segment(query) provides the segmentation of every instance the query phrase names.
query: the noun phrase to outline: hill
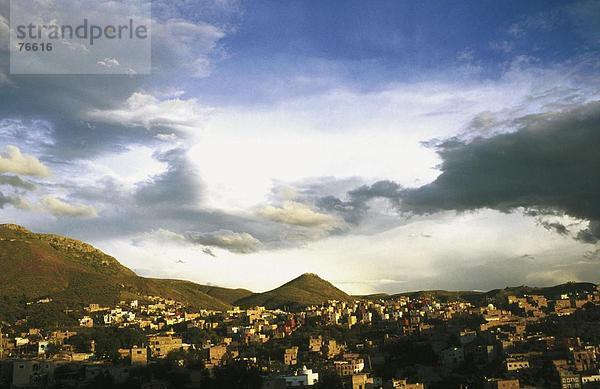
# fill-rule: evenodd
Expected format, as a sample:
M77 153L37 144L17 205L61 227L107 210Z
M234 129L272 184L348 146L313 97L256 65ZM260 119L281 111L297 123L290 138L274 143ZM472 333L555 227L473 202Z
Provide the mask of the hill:
M563 284L547 287L533 287L525 286L507 287L503 289L494 289L486 292L478 291L463 291L429 290L405 292L390 295L385 293L360 296L355 296L358 298L372 300L384 300L393 299L401 296L405 296L413 298L434 298L441 301L452 301L459 300L468 301L480 304L487 303L492 303L500 305L505 304L508 296L513 295L520 296L537 294L554 299L558 298L563 294L568 294L582 292L591 292L596 288L596 284L584 282L568 282Z
M12 224L2 224L0 228L0 264L3 270L0 274L0 295L7 298L18 298L30 301L44 297L51 297L54 301L71 306L79 306L90 303L113 304L123 299L143 298L148 295L156 295L176 300L194 307L221 310L231 308L231 302L252 293L244 290L220 288L196 284L188 281L156 279L140 277L115 259L90 245L76 240L60 236L47 234L35 234L22 227Z
M257 293L237 300L234 304L242 307L265 306L270 309L282 308L297 309L305 306L321 304L329 300L351 301L352 297L316 275L310 273L306 273L287 283L273 290L262 293Z
M489 300L499 304L505 302L508 295L522 296L526 294L530 295L535 294L542 295L548 298L559 299L561 294L576 294L582 292L591 292L595 290L596 285L592 283L582 282L568 282L563 284L547 287L533 287L525 286L509 287L502 289L496 289L486 292L485 295Z

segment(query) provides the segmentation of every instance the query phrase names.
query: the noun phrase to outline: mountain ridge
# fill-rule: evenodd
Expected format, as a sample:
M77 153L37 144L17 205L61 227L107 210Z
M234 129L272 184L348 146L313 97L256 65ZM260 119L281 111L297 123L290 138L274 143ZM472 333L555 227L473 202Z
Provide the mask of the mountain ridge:
M297 309L305 306L321 304L329 300L351 301L357 299L390 299L400 296L446 299L459 299L478 302L489 301L498 303L504 301L507 295L542 294L548 297L570 292L597 288L595 283L573 282L547 287L516 286L486 291L462 291L428 290L390 294L381 293L362 296L351 296L314 273L305 273L269 291L256 293L240 288L226 288L210 285L202 285L187 280L148 278L139 276L116 259L87 243L74 239L54 234L36 234L17 224L0 224L0 264L4 270L0 274L0 297L25 298L29 301L45 297L50 297L65 304L76 305L91 303L111 304L124 299L142 298L149 295L156 295L176 300L193 307L220 310L226 310L236 306L247 308L255 306L265 306L272 309L279 308Z
M353 296L360 299L381 300L393 299L402 296L421 298L430 298L434 297L442 301L456 299L480 303L485 301L500 304L505 302L508 295L522 296L528 294L534 294L543 295L548 298L557 298L562 294L568 293L590 291L596 288L599 285L591 282L576 282L571 281L560 284L544 287L532 287L524 285L518 286L508 286L502 289L498 288L487 291L462 291L444 290L440 289L402 292L393 294L378 293L367 295Z

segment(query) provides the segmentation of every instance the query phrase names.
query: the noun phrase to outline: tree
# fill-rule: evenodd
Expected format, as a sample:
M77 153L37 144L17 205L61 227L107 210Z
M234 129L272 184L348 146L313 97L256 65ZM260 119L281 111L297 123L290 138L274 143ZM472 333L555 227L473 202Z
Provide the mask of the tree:
M318 383L314 387L317 389L343 389L343 383L341 377L335 371L329 370L325 370L319 374L319 379Z
M216 387L223 389L261 389L262 385L262 380L257 369L253 367L249 367L246 363L240 362L234 362L216 369L214 373L215 377Z

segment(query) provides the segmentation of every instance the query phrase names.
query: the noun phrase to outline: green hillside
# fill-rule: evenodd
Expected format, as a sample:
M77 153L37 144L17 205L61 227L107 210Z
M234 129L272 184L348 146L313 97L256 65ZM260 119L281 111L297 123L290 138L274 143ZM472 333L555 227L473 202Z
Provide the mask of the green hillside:
M140 277L115 259L90 245L76 240L55 235L35 234L17 225L5 224L0 226L0 263L3 270L0 274L0 296L8 298L22 298L33 300L43 297L51 297L54 301L74 306L92 303L113 304L122 299L141 298L147 295L156 295L176 300L195 307L221 310L230 308L230 302L246 296L252 292L234 289L218 288L200 285L188 281L153 279Z
M304 306L320 304L330 300L351 301L352 297L348 295L328 282L313 274L307 273L277 288L267 292L254 294L236 301L235 304L242 307L265 306L271 309L287 307L291 309L296 309Z

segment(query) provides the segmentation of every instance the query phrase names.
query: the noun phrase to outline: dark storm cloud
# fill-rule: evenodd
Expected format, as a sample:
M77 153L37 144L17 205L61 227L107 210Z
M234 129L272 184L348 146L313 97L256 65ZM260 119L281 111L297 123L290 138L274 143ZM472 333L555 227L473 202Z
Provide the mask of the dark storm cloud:
M320 197L316 202L320 209L341 214L347 222L357 223L363 219L369 209L369 202L374 199L385 199L401 213L425 215L443 211L465 211L486 208L509 212L517 208L525 208L526 214L537 218L540 225L559 234L569 234L568 227L554 220L548 221L543 217L566 215L590 221L588 228L578 233L576 238L582 242L595 243L600 237L600 181L598 177L600 160L600 102L594 102L577 108L554 113L523 116L512 121L522 125L517 131L465 141L457 137L433 143L443 161L440 166L441 174L431 183L418 188L403 188L392 181L378 181L371 185L364 185L348 192L344 199L333 196Z
M505 211L520 207L538 209L542 214L547 210L559 210L571 216L592 221L600 220L600 181L597 176L600 163L600 102L595 102L570 111L528 117L528 123L517 132L499 135L489 138L479 138L467 143L452 140L440 146L438 151L443 160L441 167L442 174L432 183L416 189L405 190L402 196L402 209L418 213L429 213L446 210L471 210L485 207ZM591 226L580 238L584 241L591 241L599 236L600 230ZM566 227L555 224L546 225L560 233L565 233Z
M433 182L417 189L405 191L403 195L403 207L422 213L444 210L466 210L486 207L503 210L509 210L516 207L536 207L561 209L572 216L588 219L600 218L600 204L597 200L600 193L600 181L596 177L600 162L600 155L597 151L600 146L600 103L596 102L568 112L542 115L531 119L529 124L517 132L499 135L488 139L480 138L466 144L452 142L442 145L438 151L443 160L441 167L442 174Z
M368 202L375 198L383 198L389 200L394 207L399 207L402 193L402 187L397 183L387 180L383 180L370 185L363 185L357 188L347 192L347 200L342 200L334 196L327 196L317 199L316 204L319 208L325 211L338 213L343 217L346 222L355 224L364 218L369 209Z
M373 198L384 198L389 200L395 204L399 204L402 190L401 186L394 182L385 180L383 181L378 181L370 186L364 185L347 193L354 201L363 202Z

